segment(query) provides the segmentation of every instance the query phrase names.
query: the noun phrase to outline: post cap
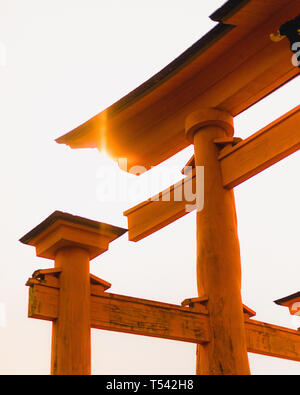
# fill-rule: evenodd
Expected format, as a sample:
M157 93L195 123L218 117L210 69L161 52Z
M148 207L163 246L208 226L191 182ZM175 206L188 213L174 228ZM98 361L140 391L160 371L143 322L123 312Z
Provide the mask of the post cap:
M66 247L74 246L81 247L89 251L90 260L100 255L108 249L109 243L126 233L127 229L122 228L73 215L59 211L55 211L39 225L29 232L18 241L36 247L36 255L42 257L54 260L57 250Z
M297 292L293 294L277 300L274 300L274 303L278 304L280 306L288 307L291 315L300 315L300 292Z
M189 141L193 142L194 138L194 133L205 127L216 126L224 130L229 137L232 137L234 134L234 129L233 118L231 114L226 111L215 108L202 108L190 114L186 119L185 126L185 130L186 136Z

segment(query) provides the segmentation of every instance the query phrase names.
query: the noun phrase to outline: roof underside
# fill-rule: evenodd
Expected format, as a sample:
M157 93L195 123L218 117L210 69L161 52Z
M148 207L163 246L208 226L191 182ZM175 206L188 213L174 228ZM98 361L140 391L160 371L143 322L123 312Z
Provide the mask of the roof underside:
M273 302L276 303L278 305L285 305L285 304L294 300L300 298L300 292L296 292L298 293L295 293L286 297L279 299Z
M56 140L59 144L66 144L73 148L105 148L108 154L115 158L128 158L128 170L132 166L137 165L149 168L162 162L189 145L185 137L184 126L187 115L200 107L214 107L229 111L234 117L299 74L299 69L292 64L288 39L275 43L270 40L270 34L276 32L282 24L300 14L300 0L229 0L210 17L218 23L213 29L161 71L132 92L88 121Z

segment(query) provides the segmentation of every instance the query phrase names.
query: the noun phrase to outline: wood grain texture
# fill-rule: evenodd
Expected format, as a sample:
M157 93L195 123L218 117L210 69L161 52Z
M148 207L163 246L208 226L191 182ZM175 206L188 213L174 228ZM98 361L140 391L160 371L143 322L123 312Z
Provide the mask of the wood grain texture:
M50 287L36 283L35 285L32 280L29 290L28 318L33 318L45 320L54 321L58 318L58 307L59 293L59 289Z
M175 305L150 301L111 294L104 294L103 297L92 297L91 311L92 327L95 328L147 336L194 343L196 338L198 343L202 344L208 342L210 338L208 323L206 314L193 312L193 310Z
M282 327L256 321L246 320L245 324L248 352L295 361L300 361L300 332Z
M233 190L224 189L222 183L222 176L218 159L218 149L214 141L219 138L224 138L233 132L233 118L229 113L214 109L199 109L190 116L186 126L186 133L193 136L195 152L195 164L196 168L203 166L205 170L204 189L204 209L196 212L197 233L196 237L197 245L197 283L199 296L207 295L208 299L207 305L210 315L211 342L197 347L197 364L196 373L200 375L249 375L250 371L244 326L244 319L241 292L241 263L234 195Z
M230 189L235 187L290 155L299 150L300 146L300 106L297 107L269 125L233 147L230 145L220 151L218 158L220 162L222 176L223 188ZM181 201L175 201L173 192L171 193L169 202L162 201L163 191L156 202L153 197L123 213L128 219L128 233L130 241L138 241L144 238L166 226L183 216L187 214L186 205L190 205L190 211L195 201L189 203L184 199ZM196 191L196 176L190 176L169 188L170 192L183 187L183 183L186 190ZM194 163L193 157L188 164Z
M107 293L102 291L101 295L99 290L95 292L98 296L91 291L91 327L100 329L175 340L194 343L204 342L210 340L210 333L208 315L195 309L184 308L180 306ZM245 318L245 326L248 352L291 360L300 361L300 332L285 328L252 320ZM45 285L38 284L30 278L29 301L28 317L32 318L54 321L58 318L58 306L59 290Z
M87 375L91 374L91 346L90 301L89 253L88 249L73 246L57 250L55 258L55 267L61 269L59 280L58 309L58 314L57 319L53 322L52 337L51 372L54 375Z
M199 313L199 311L175 305L108 293L98 290L91 291L91 306L90 311L92 328L114 331L187 342L195 343L204 343L209 341L209 329L207 317L207 313ZM30 318L34 318L55 321L59 315L58 301L59 295L59 290L43 285L35 284L33 281L30 286L29 303L30 308L28 314Z

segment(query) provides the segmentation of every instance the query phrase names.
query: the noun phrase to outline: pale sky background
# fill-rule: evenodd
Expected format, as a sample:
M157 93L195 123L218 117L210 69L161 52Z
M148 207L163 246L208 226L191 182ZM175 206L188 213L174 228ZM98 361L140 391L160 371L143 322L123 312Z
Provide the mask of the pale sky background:
M131 201L100 202L99 196L104 180L99 178L102 158L96 150L73 150L55 143L54 139L84 122L122 97L159 71L201 37L215 25L208 16L226 0L203 1L197 0L0 0L0 126L1 134L0 157L1 172L0 285L0 374L48 374L50 369L51 323L27 318L28 292L25 282L36 269L53 267L52 261L36 257L34 248L20 244L17 240L57 209L119 226L128 227L123 211L135 204ZM273 300L300 290L299 215L299 177L300 157L298 152L235 189L242 258L244 303L256 311L258 320L292 328L296 325L287 310L274 304ZM191 213L168 227L137 243L129 242L127 234L110 245L110 251L91 262L91 272L112 284L111 292L178 304L186 298L197 296L196 279L195 213ZM94 374L195 374L195 345L191 344L92 330L92 370ZM247 137L299 104L300 79L298 78L236 118L236 136ZM300 363L248 354L253 374L300 374ZM191 147L162 165L178 167L178 173L171 182L181 179L180 171L192 154ZM118 169L118 176L139 187L149 175L144 175L136 180ZM150 196L145 191L140 200Z

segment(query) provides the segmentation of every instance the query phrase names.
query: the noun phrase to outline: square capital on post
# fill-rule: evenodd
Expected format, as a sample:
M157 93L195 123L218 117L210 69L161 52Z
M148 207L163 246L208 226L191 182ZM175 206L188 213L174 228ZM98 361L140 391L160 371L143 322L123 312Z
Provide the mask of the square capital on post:
M299 316L300 314L300 292L296 292L298 293L295 293L286 297L274 301L274 303L280 306L288 307L291 315L295 315Z
M90 261L108 250L110 243L127 232L127 229L122 228L96 221L84 218L59 211L55 211L46 219L20 239L20 242L36 247L36 256L54 260L57 251L62 248L66 247L75 246L80 247L89 251Z

